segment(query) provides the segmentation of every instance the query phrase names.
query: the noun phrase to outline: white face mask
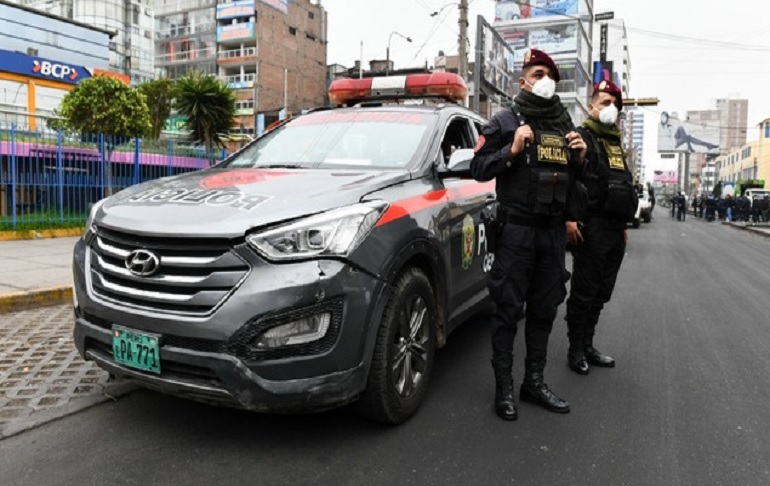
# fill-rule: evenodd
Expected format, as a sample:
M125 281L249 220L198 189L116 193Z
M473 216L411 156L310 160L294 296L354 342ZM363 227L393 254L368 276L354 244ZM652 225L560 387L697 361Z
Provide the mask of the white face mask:
M556 87L556 82L548 76L546 76L533 83L535 84L526 83L532 85L532 92L536 95L545 99L550 99L554 96Z
M618 118L619 111L615 105L612 104L600 110L599 115L599 121L604 124L610 125L615 124Z

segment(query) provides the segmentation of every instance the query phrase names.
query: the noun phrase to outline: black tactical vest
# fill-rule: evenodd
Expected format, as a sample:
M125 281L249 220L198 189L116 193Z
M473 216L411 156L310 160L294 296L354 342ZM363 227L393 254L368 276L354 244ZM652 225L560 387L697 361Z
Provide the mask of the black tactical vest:
M566 134L558 130L533 130L535 140L528 145L524 152L511 162L511 168L497 178L497 198L504 208L526 216L563 217L571 178L570 159L572 155L565 138Z
M593 149L598 155L598 160L588 160L585 172L584 182L588 192L588 214L595 216L600 216L629 221L634 218L638 202L638 198L633 185L633 176L626 163L623 150L620 145L606 145L599 140L585 126L577 129L585 140L590 140Z

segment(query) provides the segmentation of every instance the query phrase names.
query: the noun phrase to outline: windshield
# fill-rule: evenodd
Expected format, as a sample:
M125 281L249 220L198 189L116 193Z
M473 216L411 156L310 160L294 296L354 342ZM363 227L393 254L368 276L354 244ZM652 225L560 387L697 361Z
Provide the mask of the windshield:
M287 167L316 168L336 167L377 168L405 168L413 162L432 130L437 115L431 113L383 111L338 112L329 111L304 115L275 130L252 144L239 155L227 163L227 167L244 168Z

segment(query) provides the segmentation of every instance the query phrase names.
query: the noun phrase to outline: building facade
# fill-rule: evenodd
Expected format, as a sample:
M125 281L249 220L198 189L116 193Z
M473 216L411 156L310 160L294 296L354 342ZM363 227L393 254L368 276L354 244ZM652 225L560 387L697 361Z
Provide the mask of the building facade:
M627 160L629 167L633 174L636 181L643 182L645 178L644 147L645 113L640 109L633 106L624 107L623 131L626 151L628 155Z
M630 98L631 64L627 31L623 18L599 22L595 27L593 33L593 79L594 83L604 79L610 80L620 87L624 98Z
M154 73L154 46L153 37L154 23L153 0L14 0L14 3L115 33L109 44L109 70L128 75L133 85L153 79ZM155 0L158 4L164 0Z
M44 12L0 0L0 125L34 130L45 127L44 121L53 115L53 110L58 107L65 94L81 81L95 75L102 74L117 75L109 71L109 43L112 34L108 31ZM127 77L116 75L128 83Z
M532 0L528 2L513 2L502 0L497 0L494 28L514 51L515 79L519 77L524 54L528 48L536 48L545 51L553 58L559 69L561 80L557 85L557 92L577 125L589 115L587 107L593 83L592 69L593 7L593 0L574 0L556 3L548 0ZM517 93L519 84L513 83L514 97Z
M759 179L765 181L766 189L770 183L770 119L766 119L758 125L758 140L747 143L722 154L714 161L716 178L724 184L731 184L740 180Z

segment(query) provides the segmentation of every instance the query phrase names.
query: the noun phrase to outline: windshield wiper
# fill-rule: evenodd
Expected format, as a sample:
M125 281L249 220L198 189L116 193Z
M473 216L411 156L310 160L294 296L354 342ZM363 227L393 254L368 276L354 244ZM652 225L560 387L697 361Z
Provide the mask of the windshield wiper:
M289 169L304 168L300 165L298 164L269 164L267 165L263 165L255 166L254 168L260 169L264 168L271 169L276 169L280 168Z

